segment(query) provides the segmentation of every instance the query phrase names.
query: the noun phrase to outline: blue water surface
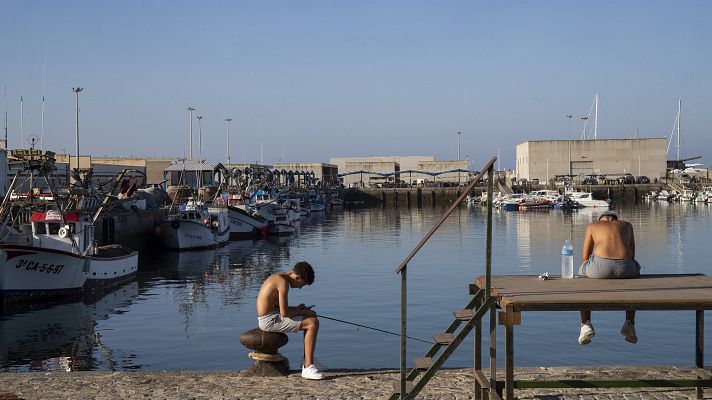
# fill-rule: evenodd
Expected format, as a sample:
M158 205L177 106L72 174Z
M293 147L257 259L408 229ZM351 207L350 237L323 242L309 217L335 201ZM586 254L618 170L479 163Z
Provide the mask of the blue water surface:
M272 273L289 270L295 262L306 260L314 266L317 278L313 285L290 292L290 303L316 304L318 314L394 332L400 329L400 277L393 271L446 210L441 208L381 208L336 210L303 221L294 237L254 241L235 241L220 249L192 252L142 251L137 279L105 295L54 306L33 305L19 310L5 310L0 317L0 371L57 370L234 370L249 368L248 350L239 343L239 334L256 326L255 299L261 282ZM629 345L618 332L624 320L622 312L594 312L595 338L589 346L578 346L579 318L576 312L523 312L521 325L515 328L515 357L517 366L653 364L694 365L695 311L656 312L641 311L636 326L640 342ZM433 334L443 332L452 319L451 312L462 308L469 301L468 284L485 271L486 212L481 206L460 206L408 266L408 335L430 341ZM637 257L645 273L710 273L712 205L643 203L618 208L620 217L632 223L636 229ZM558 211L517 212L495 211L493 222L493 274L537 275L543 273L560 274L560 246L566 238L573 238L575 260L580 259L581 240L586 225L601 213L601 209L583 209L569 214ZM322 318L317 347L318 359L331 368L382 368L399 366L399 337ZM447 362L445 367L471 367L473 360L471 335ZM290 342L280 350L296 369L302 356L302 335L290 335ZM430 345L409 340L409 358L422 356ZM498 349L503 349L503 329L499 329Z

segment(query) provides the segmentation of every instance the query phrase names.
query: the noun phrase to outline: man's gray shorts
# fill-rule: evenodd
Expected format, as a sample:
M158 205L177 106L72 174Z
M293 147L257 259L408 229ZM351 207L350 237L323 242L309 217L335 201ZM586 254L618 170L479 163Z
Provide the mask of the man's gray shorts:
M640 265L635 259L625 260L618 260L592 256L582 264L579 269L579 275L596 279L610 279L633 278L640 276Z
M258 316L258 325L261 330L269 332L298 332L300 329L300 325L303 318L302 316L296 316L292 318L285 317L281 317L279 311L275 310L263 316Z

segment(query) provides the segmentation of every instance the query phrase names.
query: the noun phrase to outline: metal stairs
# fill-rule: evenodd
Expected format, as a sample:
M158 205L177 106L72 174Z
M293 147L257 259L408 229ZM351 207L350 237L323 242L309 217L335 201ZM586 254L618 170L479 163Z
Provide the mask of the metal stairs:
M463 309L453 312L454 320L443 333L432 335L435 342L423 357L413 359L413 368L406 378L405 396L401 396L401 381L394 381L394 393L389 400L404 399L414 399L468 335L476 327L481 328L482 317L489 311L493 302L493 298L489 296L485 299L485 291L480 290ZM490 391L488 380L482 373L477 380L483 391Z

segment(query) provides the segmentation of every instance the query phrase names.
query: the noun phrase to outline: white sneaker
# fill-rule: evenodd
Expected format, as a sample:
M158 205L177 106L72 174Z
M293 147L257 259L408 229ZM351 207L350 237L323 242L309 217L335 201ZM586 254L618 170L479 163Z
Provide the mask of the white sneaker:
M595 336L595 332L593 327L590 321L585 322L587 323L582 324L580 332L580 335L578 339L579 344L583 345L587 345L591 342L591 338Z
M328 367L325 365L319 362L319 361L315 356L313 364L319 371L324 372L328 371ZM305 359L303 358L301 361L301 365L303 369L305 364Z
M633 344L637 343L638 338L637 337L635 329L634 323L629 320L626 320L620 332L625 338L626 341Z
M319 380L323 379L323 375L313 364L308 367L304 367L302 368L302 372L301 374L302 378L314 380Z

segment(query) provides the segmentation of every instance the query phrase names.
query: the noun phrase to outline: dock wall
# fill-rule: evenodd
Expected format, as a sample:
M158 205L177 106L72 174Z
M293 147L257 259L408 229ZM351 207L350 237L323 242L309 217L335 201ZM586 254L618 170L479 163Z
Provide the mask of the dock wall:
M424 188L391 188L363 189L351 188L344 191L344 201L346 206L371 206L398 207L432 207L452 204L464 191L466 187L426 187ZM635 203L641 201L644 195L653 190L659 190L665 186L660 184L638 184L634 185L608 185L576 186L575 189L580 190L591 191L595 199L610 199L615 203ZM485 187L475 187L473 191L475 195L481 195ZM514 188L515 192L522 192L522 189ZM538 190L538 187L530 187L531 190ZM546 188L541 185L541 189Z

